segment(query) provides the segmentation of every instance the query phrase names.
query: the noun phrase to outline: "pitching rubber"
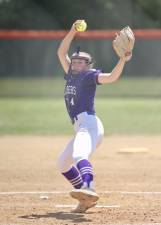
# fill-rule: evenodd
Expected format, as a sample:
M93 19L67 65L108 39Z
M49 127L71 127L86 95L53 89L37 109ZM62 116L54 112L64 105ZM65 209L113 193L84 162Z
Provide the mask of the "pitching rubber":
M78 200L79 201L87 201L94 202L98 201L99 197L98 194L93 191L85 189L75 189L71 191L70 194L71 197Z

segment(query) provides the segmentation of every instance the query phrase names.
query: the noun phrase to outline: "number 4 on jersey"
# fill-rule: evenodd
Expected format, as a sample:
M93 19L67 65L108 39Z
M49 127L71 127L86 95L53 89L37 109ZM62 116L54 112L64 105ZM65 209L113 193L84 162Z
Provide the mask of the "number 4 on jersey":
M73 104L74 106L74 102L73 97L70 102L72 106Z

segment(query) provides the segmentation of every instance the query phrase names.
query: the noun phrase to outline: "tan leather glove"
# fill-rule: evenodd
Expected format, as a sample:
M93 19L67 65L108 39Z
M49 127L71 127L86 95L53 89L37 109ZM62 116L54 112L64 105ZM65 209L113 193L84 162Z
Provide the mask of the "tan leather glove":
M120 34L116 34L116 38L113 41L113 47L117 55L121 58L125 58L126 61L129 61L131 59L132 55L132 51L134 47L135 39L134 34L130 27L128 26L124 28L118 33Z

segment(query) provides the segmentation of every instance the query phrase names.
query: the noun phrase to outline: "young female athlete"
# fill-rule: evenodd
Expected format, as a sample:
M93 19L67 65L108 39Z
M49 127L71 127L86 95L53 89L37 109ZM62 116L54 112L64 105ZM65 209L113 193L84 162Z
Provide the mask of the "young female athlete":
M131 56L120 58L117 64L111 73L103 73L99 70L93 69L93 63L91 55L85 52L78 51L72 54L71 59L68 55L68 51L70 47L71 43L77 32L75 28L76 23L81 22L78 19L72 26L69 32L62 41L58 49L58 56L61 64L65 72L65 77L66 82L64 95L67 111L69 115L75 131L75 134L59 157L58 162L58 167L60 171L73 186L75 189L70 192L71 196L79 201L78 207L72 211L82 213L91 207L95 206L99 197L94 190L93 177L93 168L89 160L98 145L102 140L104 133L104 129L100 119L96 115L94 107L94 102L96 86L100 84L107 84L116 81L120 76L124 67L125 63Z

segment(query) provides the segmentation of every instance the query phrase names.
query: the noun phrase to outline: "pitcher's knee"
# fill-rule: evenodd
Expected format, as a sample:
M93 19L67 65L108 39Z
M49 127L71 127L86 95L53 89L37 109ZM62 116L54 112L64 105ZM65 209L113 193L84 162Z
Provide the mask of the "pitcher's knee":
M97 139L97 146L100 145L104 137L104 129L102 129L99 133Z

